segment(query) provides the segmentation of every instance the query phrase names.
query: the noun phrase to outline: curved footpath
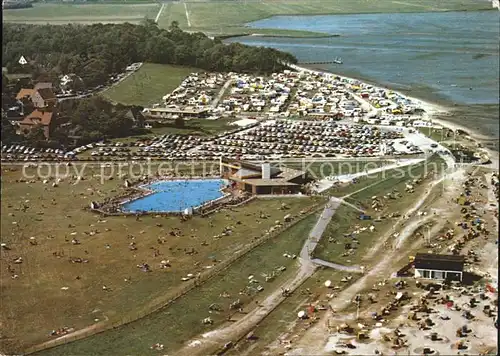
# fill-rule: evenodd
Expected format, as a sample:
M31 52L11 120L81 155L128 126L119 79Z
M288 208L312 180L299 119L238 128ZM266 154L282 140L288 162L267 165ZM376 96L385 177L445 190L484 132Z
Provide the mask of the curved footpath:
M330 222L339 206L343 203L343 200L335 197L331 197L310 233L300 253L300 258L305 261L311 262L315 264L343 271L346 271L356 273L363 273L363 268L358 266L346 266L315 258L311 258L312 254L320 240L326 228Z

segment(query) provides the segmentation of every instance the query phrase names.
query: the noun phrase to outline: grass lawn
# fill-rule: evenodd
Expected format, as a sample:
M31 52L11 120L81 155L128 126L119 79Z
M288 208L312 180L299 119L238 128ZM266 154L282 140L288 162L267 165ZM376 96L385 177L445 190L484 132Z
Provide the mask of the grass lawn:
M4 165L2 169L2 219L1 238L11 249L1 251L0 281L2 285L0 322L3 330L0 348L6 353L18 353L26 347L51 339L49 331L66 326L77 330L108 318L110 323L132 316L170 298L182 283L181 278L188 273L195 274L204 270L214 259L223 260L248 244L288 214L294 215L314 202L308 198L277 200L257 200L231 211L222 211L207 218L195 217L185 224L175 217L141 217L139 221L132 217L102 217L82 209L93 200L101 201L122 191L124 182L117 178L118 170L115 171L115 179L100 182L101 168L95 165L87 167L84 173L79 171L83 165L60 166L60 174L70 168L70 175L80 175L86 178L76 185L67 178L56 187L37 181L33 183L14 182L22 177L21 167L12 172ZM233 226L232 235L217 239L225 226ZM153 270L146 274L135 266L147 262ZM172 268L162 270L158 267L161 260L170 260ZM69 257L88 259L89 263L70 263ZM279 210L282 201L290 206L290 210ZM136 242L137 250L129 250L130 242ZM26 174L36 174L36 168L28 168ZM36 237L37 245L30 245L31 236ZM269 215L266 220L259 217L261 211ZM75 245L70 242L75 237L81 244ZM175 236L171 233L176 227L180 233ZM22 256L22 264L12 262ZM158 249L159 255L155 256L153 248ZM111 169L107 168L102 170L106 175ZM109 291L104 291L102 285L108 286ZM139 166L135 165L134 172L138 173ZM193 248L194 254L185 253ZM8 272L9 264L14 271ZM14 274L20 276L15 279L11 278Z
M437 154L428 160L409 166L389 170L381 177L377 174L376 178L380 178L376 183L369 186L365 189L347 198L350 202L354 202L364 208L368 208L367 203L371 202L371 197L375 195L380 196L391 191L396 190L402 193L405 188L406 183L425 174L432 174L435 172L443 172L446 168L446 163Z
M380 187L390 186L390 184L394 183L394 180L386 180L391 177L394 179L398 177L403 180L409 172L414 175L418 175L416 168L422 166L426 167L424 163L419 163L419 164L390 169L388 170L375 173L360 177L356 183L350 183L332 187L326 191L327 194L338 197L344 196L373 185L375 190L376 190ZM438 157L433 157L428 160L423 162L427 162L427 170L430 171L436 165L440 167L444 167L444 161Z
M3 10L3 21L8 22L50 24L81 23L85 24L100 23L119 23L123 22L138 23L146 17L154 19L161 6L156 3L134 4L70 4L54 3L50 4L34 3L32 8L16 9Z
M236 119L231 119L221 118L216 120L196 119L191 119L185 121L184 127L166 126L154 128L151 129L152 132L157 135L171 134L190 135L194 135L209 136L223 132L233 130L238 127L233 125L229 125L233 122L238 120Z
M30 74L19 74L13 73L11 74L6 74L6 76L8 79L9 80L15 80L25 78L30 78L33 76Z
M199 334L220 326L233 312L229 310L229 304L238 299L243 303L243 309L247 311L254 308L255 303L251 303L255 298L259 299L281 284L287 274L292 273L297 266L297 261L283 256L285 252L298 254L309 231L314 224L317 217L314 213L287 231L251 251L244 257L235 262L231 267L217 275L200 287L191 291L170 306L158 312L130 324L78 341L38 353L46 355L77 355L90 354L95 355L124 354L133 354L138 355L148 353L151 345L158 342L165 345L165 352L173 352L191 338ZM282 265L288 269L267 283L263 274L270 274ZM221 311L209 313L208 307L213 303L220 305ZM202 318L211 317L214 322L213 326L206 326L202 324ZM259 283L249 283L249 275L253 276ZM259 293L254 289L259 285L263 286L265 290ZM226 298L220 295L225 292L231 296ZM134 304L129 302L129 306Z
M269 351L266 346L277 340L280 335L287 332L294 321L299 325L308 322L297 320L297 313L301 310L306 311L310 304L318 301L322 304L326 305L328 300L326 294L332 293L332 289L328 289L324 285L325 280L330 280L333 286L338 286L342 289L348 286L354 282L355 278L345 283L341 282L342 278L348 275L348 273L325 268L317 270L312 277L305 281L292 295L287 298L263 320L256 326L253 333L258 340L252 341L243 340L227 353L227 355L237 356L238 355L262 355L265 351ZM321 316L324 311L318 311L317 314Z
M446 138L446 130L440 129L436 129L429 127L427 128L423 127L419 127L416 129L422 133L437 142L445 141L451 138L452 140L453 136L452 134L450 138Z
M307 37L316 37L325 35L317 32L271 29L251 29L245 26L246 23L278 15L315 15L338 14L367 13L382 13L479 10L492 9L490 3L486 1L481 2L474 0L444 0L437 2L433 0L400 1L392 0L369 1L363 0L343 0L333 1L313 0L309 1L299 0L233 0L235 1L177 2L167 2L158 20L159 27L168 28L172 21L177 21L182 29L195 32L201 31L211 35L238 35L249 33L278 36ZM160 3L148 2L135 2L126 4L114 1L101 4L63 4L59 3L41 4L35 3L33 8L21 9L11 9L3 11L3 20L7 22L64 24L65 23L118 23L122 22L139 23L144 17L155 19L161 7Z
M319 159L312 162L308 161L300 162L286 162L282 164L289 168L292 168L307 171L312 178L317 179L321 179L328 176L346 174L352 174L364 171L378 168L391 163L390 161L384 160L356 161L350 160L328 161L322 161Z
M159 27L163 28L167 28L171 25L172 21L177 21L182 29L188 29L188 25L184 7L183 3L179 2L166 2L163 10L158 20Z
M114 101L127 105L137 105L146 106L161 102L162 97L174 90L190 73L201 71L199 69L188 67L148 63L145 63L139 70L128 77L120 83L102 93L103 96Z
M360 213L352 208L344 205L339 208L327 228L315 251L315 256L322 259L338 263L357 264L363 260L364 252L371 246L373 239L384 234L392 228L394 219L387 216L392 213L398 213L403 214L408 207L416 202L414 198L425 191L425 182L432 178L433 172L442 172L446 164L439 156L434 156L428 162L402 168L401 171L390 170L386 172L385 178L380 178L363 190L345 199L348 202L362 209L366 214L371 216L372 220L362 221L358 219ZM405 192L405 186L415 178L423 176L427 172L429 177L418 185L414 185L414 193ZM376 196L383 202L383 206L377 211L372 208L372 196ZM383 199L384 195L395 191L399 192L401 198L395 199ZM350 243L355 248L353 253L347 256L342 255L348 250L344 247L346 243ZM359 231L355 236L359 243L354 243L352 237L343 235L352 233L355 229ZM371 224L375 226L375 231L371 232L368 228ZM377 222L372 221L378 217L382 220ZM359 228L367 228L360 232Z

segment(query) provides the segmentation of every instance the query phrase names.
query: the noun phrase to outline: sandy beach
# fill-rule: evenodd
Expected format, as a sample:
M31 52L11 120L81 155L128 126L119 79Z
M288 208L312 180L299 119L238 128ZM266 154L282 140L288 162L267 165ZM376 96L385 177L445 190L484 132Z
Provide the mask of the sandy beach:
M410 100L416 104L425 111L424 118L443 127L454 131L459 130L467 133L468 137L475 142L479 143L483 140L491 140L491 138L476 131L459 124L436 118L437 114L442 114L449 113L451 109L444 106L419 99L408 95L396 90L382 86L370 84L374 87L390 91ZM362 80L338 74L323 70L318 70L295 65L290 65L290 67L296 70L317 74L327 74L341 78L350 81L356 81L367 84L369 84ZM489 157L492 162L490 166L498 171L500 165L499 162L499 153L490 149L484 147L477 150L485 152Z

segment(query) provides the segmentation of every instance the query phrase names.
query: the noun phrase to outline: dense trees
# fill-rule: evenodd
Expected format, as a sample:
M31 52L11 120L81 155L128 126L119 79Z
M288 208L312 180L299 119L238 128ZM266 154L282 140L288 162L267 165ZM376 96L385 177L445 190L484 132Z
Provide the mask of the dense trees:
M10 73L30 71L36 75L44 73L54 76L63 74L74 73L82 78L88 87L104 83L110 75L124 71L125 67L134 62L149 62L192 66L211 71L236 71L269 72L282 69L282 62L297 62L293 55L268 48L248 46L236 43L225 45L219 39L212 40L202 33L188 33L181 30L174 21L168 29L160 29L152 20L145 20L141 25L123 24L65 25L61 26L51 25L37 25L3 24L2 49L2 65L7 67ZM22 67L18 61L22 54L30 62Z

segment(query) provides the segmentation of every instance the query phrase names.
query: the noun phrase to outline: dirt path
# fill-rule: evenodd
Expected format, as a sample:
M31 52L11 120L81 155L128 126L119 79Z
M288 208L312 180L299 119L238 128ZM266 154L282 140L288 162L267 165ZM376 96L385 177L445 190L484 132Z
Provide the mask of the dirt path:
M416 203L407 210L405 214L398 218L392 228L385 236L380 239L369 249L363 259L370 259L384 246L388 239L392 237L395 232L402 228L403 224L407 222L416 211L421 208L426 199L430 196L433 187L437 184L443 181L444 177L441 178L428 184L428 188L424 194L420 196ZM401 233L398 237L398 241L395 246L401 245L404 240L404 234Z
M364 210L344 200L342 200L342 204L346 205L352 208L357 211L361 212L362 214L364 211Z
M341 271L353 273L361 273L365 272L363 267L354 265L355 266L348 266L335 263L318 259L312 259L311 261L315 264Z

